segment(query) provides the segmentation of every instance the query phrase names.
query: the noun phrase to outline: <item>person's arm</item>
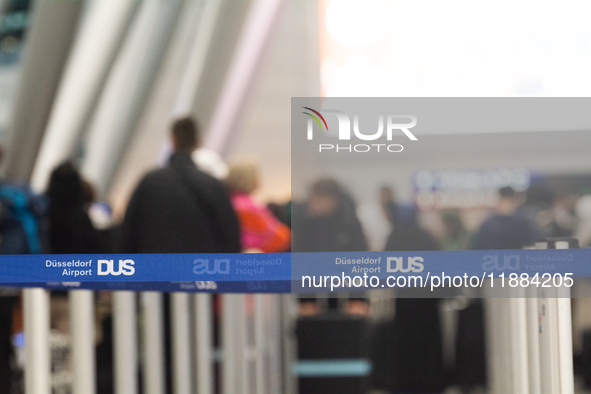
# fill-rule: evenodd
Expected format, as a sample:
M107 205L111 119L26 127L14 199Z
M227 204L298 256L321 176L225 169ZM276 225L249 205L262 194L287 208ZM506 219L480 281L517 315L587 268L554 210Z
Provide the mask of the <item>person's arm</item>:
M368 245L361 223L355 215L352 219L352 238L350 242L347 251L368 251Z
M289 227L282 223L278 220L273 220L269 223L267 235L262 249L266 252L284 252L290 250L291 232Z
M266 208L258 208L247 209L237 212L239 217L242 228L259 236L262 242L258 247L264 252L270 253L275 252L284 252L288 250L290 246L291 231L286 225L282 223Z
M118 248L120 252L129 253L137 253L138 251L136 240L136 236L138 227L138 215L139 203L142 194L143 182L141 182L134 192L128 204L124 220L120 229L120 240Z
M491 249L486 246L488 246L486 240L488 236L486 228L487 227L483 224L473 238L473 240L471 249L478 250L482 250Z
M83 250L89 253L107 253L108 249L105 240L102 236L101 232L95 228L87 212L80 212L80 221L77 221L76 230L78 232L83 236L82 243L83 241Z
M240 239L240 231L239 222L235 211L232 205L228 194L224 186L220 182L216 188L216 194L214 202L211 206L215 211L212 216L215 218L215 223L212 223L216 230L218 240L220 247L220 252L227 253L240 253L242 249Z
M523 243L522 247L529 246L534 244L537 238L539 232L534 223L526 219L524 225L524 229L523 231L524 235Z

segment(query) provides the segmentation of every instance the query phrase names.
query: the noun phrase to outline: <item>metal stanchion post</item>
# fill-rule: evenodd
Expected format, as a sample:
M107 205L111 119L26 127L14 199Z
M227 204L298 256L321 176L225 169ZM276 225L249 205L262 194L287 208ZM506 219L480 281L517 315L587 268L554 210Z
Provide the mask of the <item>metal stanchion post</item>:
M531 285L526 290L527 337L528 361L528 370L529 392L531 394L541 394L540 359L539 334L538 297L538 288Z
M221 335L222 339L221 343L222 353L222 393L229 394L237 389L236 379L237 371L235 367L235 363L236 339L232 330L234 323L235 317L233 313L233 295L228 294L226 295L222 295L222 311L223 315L221 325Z
M162 394L165 390L164 348L163 307L163 298L161 293L155 292L141 292L141 302L143 313L143 359L143 386L145 394Z
M528 362L526 306L526 288L517 287L510 290L513 293L512 298L508 299L509 303L509 326L511 342L510 341L511 367L513 377L512 382L512 392L517 393L529 393L529 373Z
M555 288L546 288L540 287L538 291L539 298L538 303L539 335L540 363L540 371L541 393L560 393L560 371L558 337L558 315ZM554 249L554 241L540 240L536 242L536 249Z
M283 362L282 357L282 349L281 342L282 338L281 327L281 320L282 316L280 307L281 299L281 295L277 295L268 295L268 323L269 327L268 331L269 335L268 349L269 353L268 360L268 381L269 387L268 392L272 394L282 392L282 380L281 378L283 374L282 367Z
M511 356L511 346L509 324L509 308L507 308L507 300L500 298L485 298L485 312L487 351L487 379L490 392L496 394L503 394L512 392L512 385ZM500 283L494 285L500 287Z
M137 351L136 310L135 292L127 291L117 291L113 293L113 323L114 345L114 382L116 394L138 394Z
M265 308L265 298L268 296L261 294L254 294L254 317L255 347L256 351L255 358L255 392L258 394L267 394L267 373L266 362L268 354L268 341L270 340L268 330L267 330L269 322L265 317L265 311L269 312L269 308Z
M239 355L237 347L239 341L235 333L236 317L234 312L235 308L235 299L236 295L232 294L222 295L222 305L223 313L221 333L222 337L222 393L227 394L237 393L239 389L238 380L239 372L236 361Z
M50 369L49 328L49 295L46 290L38 288L23 290L25 346L26 361L25 368L25 394L51 394Z
M171 311L173 355L173 392L176 394L192 394L191 362L191 348L190 343L191 339L190 332L189 303L189 294L183 293L173 293L171 296Z
M247 294L237 294L236 308L235 311L237 318L237 323L235 329L235 334L239 337L238 350L239 351L237 360L240 371L239 378L240 394L250 394L251 390L251 383L249 366L252 361L249 343L249 323L246 308Z
M295 394L299 392L298 380L293 371L294 366L297 361L297 340L295 334L295 327L297 316L295 302L295 298L290 294L280 295L280 313L282 338L283 362L283 382L282 392L286 394Z
M563 282L557 289L557 297L556 301L557 305L558 333L558 350L560 370L559 381L560 379L560 390L561 394L574 393L573 351L572 334L571 297L570 287L566 287ZM557 240L555 244L556 249L567 249L579 246L572 240Z
M195 295L195 327L196 355L195 370L197 394L213 394L214 390L214 379L212 350L213 344L213 323L211 294L202 293Z
M222 342L223 353L222 374L222 393L227 394L234 394L238 393L243 394L248 392L248 381L244 375L246 371L245 349L246 329L245 325L244 294L224 294L223 299Z
M96 390L96 360L94 330L94 295L92 291L88 290L75 290L69 292L70 308L70 317L72 337L72 365L73 379L72 394L94 394Z

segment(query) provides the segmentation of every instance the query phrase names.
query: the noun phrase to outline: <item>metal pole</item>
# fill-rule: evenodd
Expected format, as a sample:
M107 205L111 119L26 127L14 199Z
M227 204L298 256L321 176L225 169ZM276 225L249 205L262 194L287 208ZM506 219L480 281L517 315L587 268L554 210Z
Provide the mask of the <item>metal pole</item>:
M223 351L222 366L222 394L229 394L237 392L238 386L236 382L237 378L237 373L235 360L237 355L236 352L236 344L237 340L232 329L235 325L235 317L233 309L234 294L225 294L221 296L222 298L222 308L223 314L221 331L222 337L222 343L221 343Z
M245 370L245 333L244 294L223 294L222 346L223 350L222 387L222 393L227 394L246 393L248 386L244 376Z
M509 299L510 317L509 326L511 338L511 369L513 376L513 392L520 393L529 393L529 372L528 363L527 332L526 295L525 288L518 288L510 289L513 297Z
M113 323L114 345L114 372L115 394L138 394L137 353L136 307L135 293L128 291L117 291L113 293Z
M499 298L486 299L487 330L489 343L487 347L488 353L488 370L487 379L489 383L491 393L497 394L512 393L512 374L510 361L511 347L509 327L509 311L507 305L506 300Z
M50 369L49 326L49 295L46 290L38 288L23 290L24 316L25 350L26 363L25 366L25 394L51 394Z
M237 338L234 334L233 329L235 325L234 305L234 299L235 295L231 294L224 294L222 297L222 308L223 312L222 327L222 347L223 351L222 368L222 394L229 394L236 393L238 389L237 378L238 372L236 367L237 349Z
M560 393L560 370L558 336L558 306L556 300L556 289L552 288L546 289L541 287L538 291L539 297L538 309L539 331L540 365L541 389L541 393ZM536 249L548 249L550 244L546 241L536 242Z
M268 296L261 294L254 294L254 322L255 344L256 353L255 354L255 392L258 394L267 394L267 366L266 362L268 354L268 345L272 338L270 338L268 328L269 320L265 319L265 311L270 312L268 308L265 308L265 298Z
M94 326L94 308L93 301L94 295L92 291L88 290L77 290L69 292L70 308L70 320L72 336L72 365L73 379L72 394L94 394L96 390L96 364L95 349Z
M540 342L540 358L541 380L541 389L542 393L560 393L560 370L558 334L558 307L556 299L556 290L551 288L542 290L542 296L540 300L540 307L539 312L541 319L541 327L539 336Z
M291 294L279 295L280 307L279 311L280 315L281 323L283 359L283 384L282 391L286 394L295 394L299 392L299 386L297 377L293 374L293 367L297 361L297 340L295 334L295 323L297 316L295 299Z
M251 372L249 367L252 361L253 357L249 343L250 334L249 329L251 321L249 321L250 316L247 315L246 307L247 297L249 295L243 294L237 294L236 307L235 311L237 318L235 329L235 332L239 339L238 348L238 358L236 359L240 371L238 383L239 385L241 394L251 394Z
M211 296L210 294L203 293L195 295L194 299L195 303L195 333L196 351L195 374L197 379L196 384L198 394L213 394L214 390L214 374L212 361L213 331L212 326L213 322Z
M528 353L529 385L530 394L541 394L540 359L539 334L538 308L537 287L529 286L526 290L526 302L527 324L528 335L527 338Z
M508 326L508 309L504 299L496 298L492 288L484 290L487 296L484 300L485 306L485 310L487 361L487 382L488 390L492 393L504 394L512 391L511 386L512 381L511 376L510 364L507 360L511 347ZM501 286L499 279L493 279L493 288L500 288Z
M268 344L268 362L267 366L268 370L268 392L272 394L282 392L282 378L283 374L282 367L283 362L282 357L282 348L281 343L282 339L281 324L282 315L281 308L281 295L273 294L265 296L268 302L266 305L269 337Z
M573 355L572 330L571 301L571 292L569 287L561 286L556 289L558 297L556 300L557 305L558 331L558 335L560 374L560 389L562 394L574 393L574 378ZM569 249L569 241L556 241L556 249Z
M146 394L160 394L165 392L164 348L163 340L164 336L163 321L163 305L162 294L157 292L141 292L141 302L143 313L143 367L143 389Z
M183 293L173 293L171 296L171 304L172 340L173 348L172 352L173 366L173 392L176 394L192 394L191 361L191 345L189 307L189 294Z
M267 332L268 334L267 351L268 351L266 367L268 371L267 376L267 389L269 393L282 392L281 383L282 370L281 367L282 363L281 354L281 314L279 308L280 296L273 294L271 295L265 295L266 322L268 326Z

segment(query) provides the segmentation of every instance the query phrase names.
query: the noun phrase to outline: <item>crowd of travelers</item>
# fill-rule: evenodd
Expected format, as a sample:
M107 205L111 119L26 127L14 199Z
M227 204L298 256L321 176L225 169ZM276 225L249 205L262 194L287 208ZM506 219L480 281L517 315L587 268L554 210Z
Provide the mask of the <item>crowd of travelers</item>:
M259 166L255 160L239 160L230 164L226 179L218 179L197 167L191 156L199 145L200 134L196 122L187 117L174 122L171 129L171 138L174 150L167 164L146 174L136 188L131 197L122 224L105 227L97 216L94 187L83 178L74 161L63 162L52 171L46 192L42 195L35 194L27 185L5 181L0 184L0 252L7 254L47 253L54 254L142 253L224 253L255 252L284 252L290 249L291 230L266 207L256 202L252 195L260 184ZM14 385L11 366L13 346L11 342L15 324L13 317L20 306L19 291L6 289L0 298L0 392L9 393ZM112 368L109 348L99 345L97 349L98 369L98 392L106 394L112 392ZM171 344L169 339L165 344L167 375L167 389L171 393ZM169 297L165 294L165 333L170 334ZM110 325L108 317L103 325L103 342L110 342ZM53 291L52 303L68 296L65 291ZM101 368L108 368L110 373L102 373Z
M307 199L302 202L261 205L254 196L261 183L260 166L254 158L240 158L230 161L223 177L211 175L194 162L194 153L200 142L200 133L196 122L189 117L175 121L171 128L172 153L167 164L148 173L141 179L130 198L123 221L117 225L105 226L98 216L94 187L83 178L74 161L67 161L57 166L51 174L46 193L37 195L26 185L4 181L0 183L0 254L50 253L61 254L119 253L198 253L368 251L369 244L357 213L356 202L344 185L331 178L319 179L310 186ZM418 251L480 249L519 249L532 243L538 235L562 236L574 234L576 222L571 211L567 218L559 197L551 201L545 209L550 213L540 225L521 204L524 197L509 187L500 189L497 207L476 233L469 233L456 211L443 212L441 218L446 233L437 239L421 225L415 207L398 204L390 187L382 187L379 196L380 209L391 229L383 249L387 251ZM380 388L394 392L441 392L451 378L443 363L439 299L400 298L396 302L396 318L380 329L396 333L394 343L374 343L378 355L376 369L397 370L387 378L373 382ZM476 301L467 308L464 318L472 319L469 331L462 334L456 350L456 367L453 373L458 384L472 387L485 385L483 305ZM0 293L0 392L9 393L13 378L11 372L12 335L18 325L19 291L4 288ZM368 298L352 296L343 303L331 298L324 305L312 296L300 298L300 316L305 319L331 311L366 318L370 312ZM99 393L112 393L112 377L99 372ZM111 352L101 345L97 348L98 366L108 368ZM167 390L171 391L171 343L166 340ZM110 326L107 319L104 328L104 343L110 343ZM582 226L582 237L591 239L591 226ZM170 298L165 294L165 317L170 309ZM66 292L53 292L52 298L66 297ZM165 332L170 333L170 320L165 318ZM585 213L585 199L583 195L580 212ZM542 210L538 209L537 215L544 217ZM429 370L428 378L422 371Z

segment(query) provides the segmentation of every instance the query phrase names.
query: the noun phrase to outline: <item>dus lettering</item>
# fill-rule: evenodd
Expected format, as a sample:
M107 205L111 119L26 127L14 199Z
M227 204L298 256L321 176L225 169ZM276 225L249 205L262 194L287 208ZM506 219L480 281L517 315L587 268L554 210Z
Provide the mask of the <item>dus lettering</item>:
M519 255L507 255L503 256L503 261L499 262L499 255L487 255L483 257L482 269L485 271L492 270L518 270L520 262Z
M195 259L194 262L193 273L198 275L205 274L230 274L230 259L215 259L213 263L213 267L211 267L209 259Z
M415 272L422 272L424 269L424 265L420 263L424 261L422 257L408 257L407 262L407 266L408 267L404 268L404 261L403 257L387 257L387 272L400 272L405 273L410 271ZM393 267L393 261L395 264Z
M98 275L112 275L117 276L122 274L127 276L134 275L135 271L134 265L134 261L129 259L119 260L119 263L117 271L115 271L114 260L98 260Z

